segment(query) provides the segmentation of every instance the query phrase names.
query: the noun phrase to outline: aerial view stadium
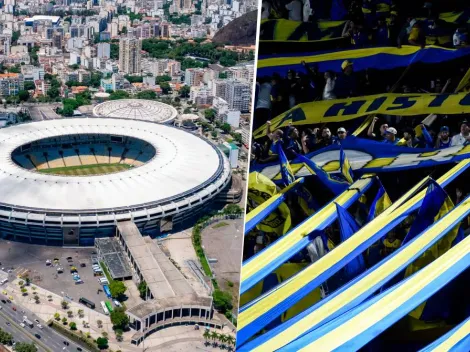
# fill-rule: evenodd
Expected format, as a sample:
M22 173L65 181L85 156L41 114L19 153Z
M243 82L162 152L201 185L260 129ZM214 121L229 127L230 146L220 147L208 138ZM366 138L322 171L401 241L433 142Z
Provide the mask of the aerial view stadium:
M237 336L237 351L470 351L470 306L468 281L470 273L470 190L468 180L470 173L470 85L468 5L461 1L271 1L263 2L250 166Z
M0 231L3 236L20 240L24 237L33 242L44 242L48 244L93 245L93 238L112 235L117 221L132 219L144 233L159 233L161 220L177 225L192 217L228 185L231 173L227 158L215 147L197 136L169 126L133 120L102 118L77 118L35 122L0 130L0 152L2 156L1 175L1 220ZM204 158L204 163L200 163L200 158Z

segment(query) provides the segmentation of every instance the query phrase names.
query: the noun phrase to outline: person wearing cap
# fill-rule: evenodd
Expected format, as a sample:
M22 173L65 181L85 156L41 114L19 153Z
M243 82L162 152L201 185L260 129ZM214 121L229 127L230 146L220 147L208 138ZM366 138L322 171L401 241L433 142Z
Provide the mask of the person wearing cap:
M345 128L344 127L340 127L339 129L338 127L337 133L337 137L339 141L346 139L347 135L347 132Z
M383 142L384 143L386 143L396 145L398 142L397 135L397 131L396 129L392 127L388 127L385 131L385 138Z
M451 146L451 140L449 132L449 127L445 126L442 126L436 140L436 144L435 147L440 149L447 148Z
M336 78L334 90L335 96L339 99L344 98L353 97L357 95L357 81L355 73L354 74L353 63L349 60L344 60L341 66L343 72Z
M467 144L470 140L470 130L468 124L469 123L465 120L461 122L460 127L460 133L452 137L451 144L451 146L455 146Z

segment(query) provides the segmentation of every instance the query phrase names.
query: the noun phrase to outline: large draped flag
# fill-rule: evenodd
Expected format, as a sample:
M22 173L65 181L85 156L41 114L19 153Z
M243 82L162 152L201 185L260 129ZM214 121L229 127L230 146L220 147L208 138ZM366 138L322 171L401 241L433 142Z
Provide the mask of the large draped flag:
M310 159L304 156L305 155L298 154L296 160L304 164L307 169L312 175L316 175L322 183L336 195L340 194L347 189L349 185L348 182L334 178L317 165Z
M466 159L470 159L470 145L462 145L441 149L430 150L425 148L413 148L397 146L356 137L350 136L341 141L341 145L335 144L329 146L308 154L302 158L298 157L290 162L290 166L296 177L310 176L312 173L307 167L305 159L309 159L325 172L335 175L341 171L339 166L339 149L342 148L347 153L349 162L356 176L367 173L393 172L404 170L408 171L415 168L433 167L444 164L457 162ZM279 162L254 165L251 171L256 171L261 173L276 182L281 179Z
M374 113L375 114L410 116L414 116L422 114L457 114L470 113L470 94L466 93L444 94L407 94L385 93L374 95L332 100L323 100L299 104L271 120L271 130L277 129L292 125L298 126L299 125L322 124L332 122L341 122L354 119ZM254 138L263 137L266 133L266 124L253 131Z
M355 220L348 211L336 203L335 202L337 211L340 230L340 234L341 242L344 242L352 236L356 232L359 230L359 226ZM354 278L366 270L366 266L362 254L360 254L352 260L344 267L344 271L348 280L350 280Z
M454 208L454 204L442 187L432 179L421 207L416 218L402 244L407 243L439 219L443 217ZM438 258L450 249L454 243L459 242L463 237L460 228L460 223L441 239L433 246L427 250L417 259L406 268L404 277L406 278L412 275ZM431 299L430 301L424 302L413 310L409 315L416 319L422 319L425 310L435 313L436 309L430 305L438 303ZM442 304L445 300L440 299L441 306L440 310L442 314L446 314L445 309Z
M393 204L389 197L385 189L379 179L377 177L379 188L375 197L372 203L368 213L367 222L369 222L379 215L389 207Z
M435 64L462 58L470 55L470 48L450 49L434 46L428 46L423 49L417 46L403 46L402 48L390 47L372 47L370 48L328 51L294 54L286 54L282 55L276 54L261 56L259 57L257 67L257 77L273 76L274 72L286 77L288 70L294 70L298 72L302 72L306 69L301 65L302 61L308 64L313 64L317 65L320 72L333 71L341 74L341 63L345 60L352 60L354 64L354 68L355 72L374 69L384 70L407 67L413 63ZM281 35L287 34L284 31Z
M253 171L249 176L247 203L247 211L251 211L261 205L267 200L271 198L274 195L278 193L277 186L270 180L266 177ZM269 233L273 233L280 236L286 233L291 228L291 217L289 207L284 203L282 203L256 226L260 230Z

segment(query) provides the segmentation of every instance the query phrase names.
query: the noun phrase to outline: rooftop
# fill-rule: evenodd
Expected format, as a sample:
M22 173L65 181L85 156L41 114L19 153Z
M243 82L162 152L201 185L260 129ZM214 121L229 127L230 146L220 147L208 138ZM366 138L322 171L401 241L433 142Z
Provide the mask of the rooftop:
M135 224L129 220L124 222L118 222L117 227L125 242L137 267L138 267L142 276L153 296L154 300L142 303L128 311L137 316L144 316L163 308L185 305L211 306L211 297L199 297L180 271L163 252L157 244L149 237L143 237Z

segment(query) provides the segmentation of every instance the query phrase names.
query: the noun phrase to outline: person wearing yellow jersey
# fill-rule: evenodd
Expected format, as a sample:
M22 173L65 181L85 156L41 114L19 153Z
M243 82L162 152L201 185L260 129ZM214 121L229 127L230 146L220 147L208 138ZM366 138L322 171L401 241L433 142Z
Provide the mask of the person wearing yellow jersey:
M402 241L396 238L394 231L392 231L387 234L387 236L383 241L383 243L382 256L385 257L389 255L399 248L401 245Z

